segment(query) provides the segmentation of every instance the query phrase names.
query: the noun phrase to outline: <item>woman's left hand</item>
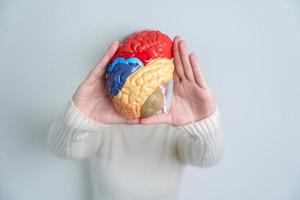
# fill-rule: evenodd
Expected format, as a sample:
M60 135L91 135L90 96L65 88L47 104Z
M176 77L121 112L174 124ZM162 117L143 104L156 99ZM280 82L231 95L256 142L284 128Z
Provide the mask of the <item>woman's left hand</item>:
M173 96L172 103L168 112L164 114L159 114L152 116L148 118L141 118L140 123L143 124L157 124L164 123L171 124L176 126L183 125L201 120L211 115L216 109L216 105L212 93L207 84L200 69L200 67L195 54L193 53L189 54L186 43L177 36L174 39L173 45L174 59L174 64L175 68L173 78Z

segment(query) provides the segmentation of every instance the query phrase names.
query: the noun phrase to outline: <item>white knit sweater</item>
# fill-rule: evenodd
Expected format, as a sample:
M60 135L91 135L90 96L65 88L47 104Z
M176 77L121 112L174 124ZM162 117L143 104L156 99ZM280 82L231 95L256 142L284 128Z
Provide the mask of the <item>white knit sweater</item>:
M205 167L214 165L221 159L223 150L222 143L222 135L219 127L220 126L218 110L207 118L197 122L182 126L173 126L164 124L158 125L129 125L125 124L115 125L102 124L84 116L74 105L71 99L62 115L51 125L48 137L48 145L51 150L59 156L69 158L88 158L90 163L91 176L93 183L93 200L174 200L178 198L178 194L182 172L185 164L189 164L194 166Z

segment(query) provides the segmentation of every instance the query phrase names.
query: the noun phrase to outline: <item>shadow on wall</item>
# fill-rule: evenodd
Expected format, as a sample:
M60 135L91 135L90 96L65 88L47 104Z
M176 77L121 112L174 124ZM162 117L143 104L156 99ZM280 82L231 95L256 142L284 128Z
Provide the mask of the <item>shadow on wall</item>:
M32 195L34 194L34 199L38 198L43 199L52 199L59 196L62 199L91 199L91 186L89 176L88 162L82 161L64 160L53 155L47 147L46 140L48 132L51 122L55 119L56 115L50 116L52 112L48 107L45 112L45 106L42 110L37 107L32 108L23 104L24 105L15 105L10 108L6 108L7 115L1 121L4 126L1 125L1 135L0 156L1 160L0 171L0 189L1 199L19 199L21 195L25 199L32 199ZM32 190L36 191L33 193Z

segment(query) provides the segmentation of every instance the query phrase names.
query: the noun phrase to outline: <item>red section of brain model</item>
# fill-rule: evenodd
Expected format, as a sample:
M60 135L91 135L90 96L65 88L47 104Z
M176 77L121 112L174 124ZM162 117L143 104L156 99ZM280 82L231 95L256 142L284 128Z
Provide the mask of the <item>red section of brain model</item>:
M111 60L112 63L116 58L121 57L126 59L132 57L136 57L140 59L143 63L145 65L155 58L166 58L170 59L173 57L172 52L172 40L168 36L164 34L159 31L145 31L139 32L134 34L130 36L121 44L120 44L119 48L116 53Z

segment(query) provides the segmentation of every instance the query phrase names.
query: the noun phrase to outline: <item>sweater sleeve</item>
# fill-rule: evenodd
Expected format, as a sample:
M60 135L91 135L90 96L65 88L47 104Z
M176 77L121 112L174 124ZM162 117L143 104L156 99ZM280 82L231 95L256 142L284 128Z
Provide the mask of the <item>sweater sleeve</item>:
M71 98L65 109L53 123L52 123L48 133L47 144L50 150L55 154L61 157L66 158L86 158L90 156L96 152L100 145L101 141L102 133L105 127L110 126L105 124L101 124L83 115L75 106Z
M193 166L203 167L207 167L212 166L218 163L221 159L223 155L223 149L222 132L220 126L219 112L217 109L212 115L202 120L196 122L181 126L177 126L177 130L179 130L179 136L176 144L176 148L179 160L185 164L189 164Z

